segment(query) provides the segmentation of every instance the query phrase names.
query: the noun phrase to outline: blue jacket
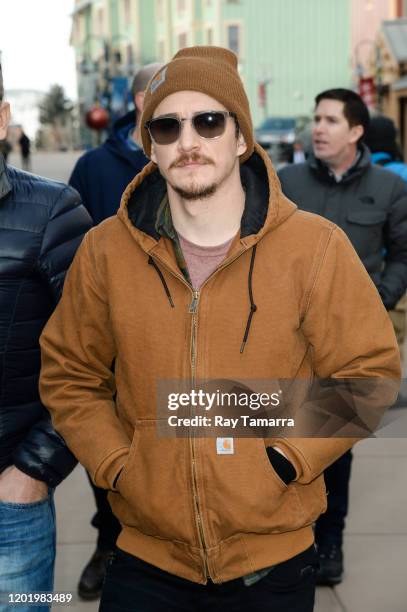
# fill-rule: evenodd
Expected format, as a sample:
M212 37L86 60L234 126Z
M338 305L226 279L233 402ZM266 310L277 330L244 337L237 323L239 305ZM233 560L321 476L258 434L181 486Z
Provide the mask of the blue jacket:
M383 167L392 172L398 175L407 183L407 165L401 161L397 161L392 159L391 155L385 152L376 152L371 154L371 158L372 162Z
M0 419L0 473L7 467L13 464L25 473L54 487L67 476L76 464L76 460L51 425L50 416L40 400L38 386L40 367L39 337L44 326L59 300L66 272L85 232L91 227L91 220L75 191L65 185L6 166L0 154Z
M121 196L127 186L135 176L141 171L148 161L141 148L131 149L126 143L127 136L130 130L135 128L135 114L133 110L120 119L114 124L112 132L106 141L100 146L89 151L79 158L75 166L69 182L79 193L95 224L97 224L106 218L115 215L119 207Z

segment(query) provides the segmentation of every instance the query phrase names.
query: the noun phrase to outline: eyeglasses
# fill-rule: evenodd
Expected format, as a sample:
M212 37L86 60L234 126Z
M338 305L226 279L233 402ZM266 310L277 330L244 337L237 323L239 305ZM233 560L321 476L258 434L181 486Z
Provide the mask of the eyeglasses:
M223 135L226 125L226 119L230 116L236 119L236 113L225 111L206 111L194 113L191 118L182 118L175 114L161 116L146 122L145 126L154 142L160 145L167 145L172 144L177 141L180 136L183 122L190 120L195 130L200 137L207 139L216 139Z

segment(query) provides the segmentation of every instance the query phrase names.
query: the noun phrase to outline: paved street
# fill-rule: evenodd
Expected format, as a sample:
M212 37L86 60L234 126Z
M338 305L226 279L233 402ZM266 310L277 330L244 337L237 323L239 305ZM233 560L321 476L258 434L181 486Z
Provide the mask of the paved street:
M346 578L336 589L318 588L316 612L407 612L407 443L406 438L368 439L356 446L351 485L350 512L345 540ZM57 490L56 497L58 524L58 552L57 556L55 590L75 592L80 572L93 551L95 540L95 530L88 524L94 510L91 492L82 468L78 466L73 473ZM46 154L34 154L33 170L43 175L66 180L78 154L66 153ZM98 609L98 604L79 602L75 596L75 603L68 609L73 612L91 612ZM407 409L388 413L407 417ZM17 163L19 159L14 155L10 161Z
M34 152L32 156L32 172L56 180L67 182L74 165L81 152ZM21 167L20 155L13 152L8 159L8 163L17 167Z

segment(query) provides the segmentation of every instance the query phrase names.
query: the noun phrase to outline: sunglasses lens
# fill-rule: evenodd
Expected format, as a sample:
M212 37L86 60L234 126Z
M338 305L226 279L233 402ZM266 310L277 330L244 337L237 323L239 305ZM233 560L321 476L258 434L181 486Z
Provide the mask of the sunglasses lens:
M201 137L209 139L219 137L224 133L225 127L225 114L218 112L206 112L195 115L193 122L194 128Z
M149 125L149 130L152 138L156 143L161 145L172 144L178 139L180 131L180 125L179 121L175 118L167 117L163 117L152 120Z

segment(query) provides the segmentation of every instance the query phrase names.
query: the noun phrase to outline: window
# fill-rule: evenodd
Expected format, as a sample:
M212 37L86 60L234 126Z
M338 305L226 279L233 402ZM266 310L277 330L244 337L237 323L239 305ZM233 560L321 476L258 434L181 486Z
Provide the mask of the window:
M165 61L165 42L164 40L160 40L158 43L158 60L161 61Z
M124 21L127 25L128 24L131 22L131 0L123 0L123 7Z
M187 46L187 33L183 32L185 33L181 33L178 37L178 49L181 49Z
M241 49L240 40L240 26L235 24L233 25L227 25L227 44L228 48L234 52L239 57Z
M177 0L177 11L178 13L182 13L185 12L186 7L186 3L185 0Z
M102 35L103 33L104 28L103 27L104 23L104 18L103 9L98 9L97 14L96 27L98 35Z
M126 47L126 62L129 67L131 67L133 64L133 48L131 44L128 44Z
M163 20L164 16L164 0L156 0L157 18L159 20Z

